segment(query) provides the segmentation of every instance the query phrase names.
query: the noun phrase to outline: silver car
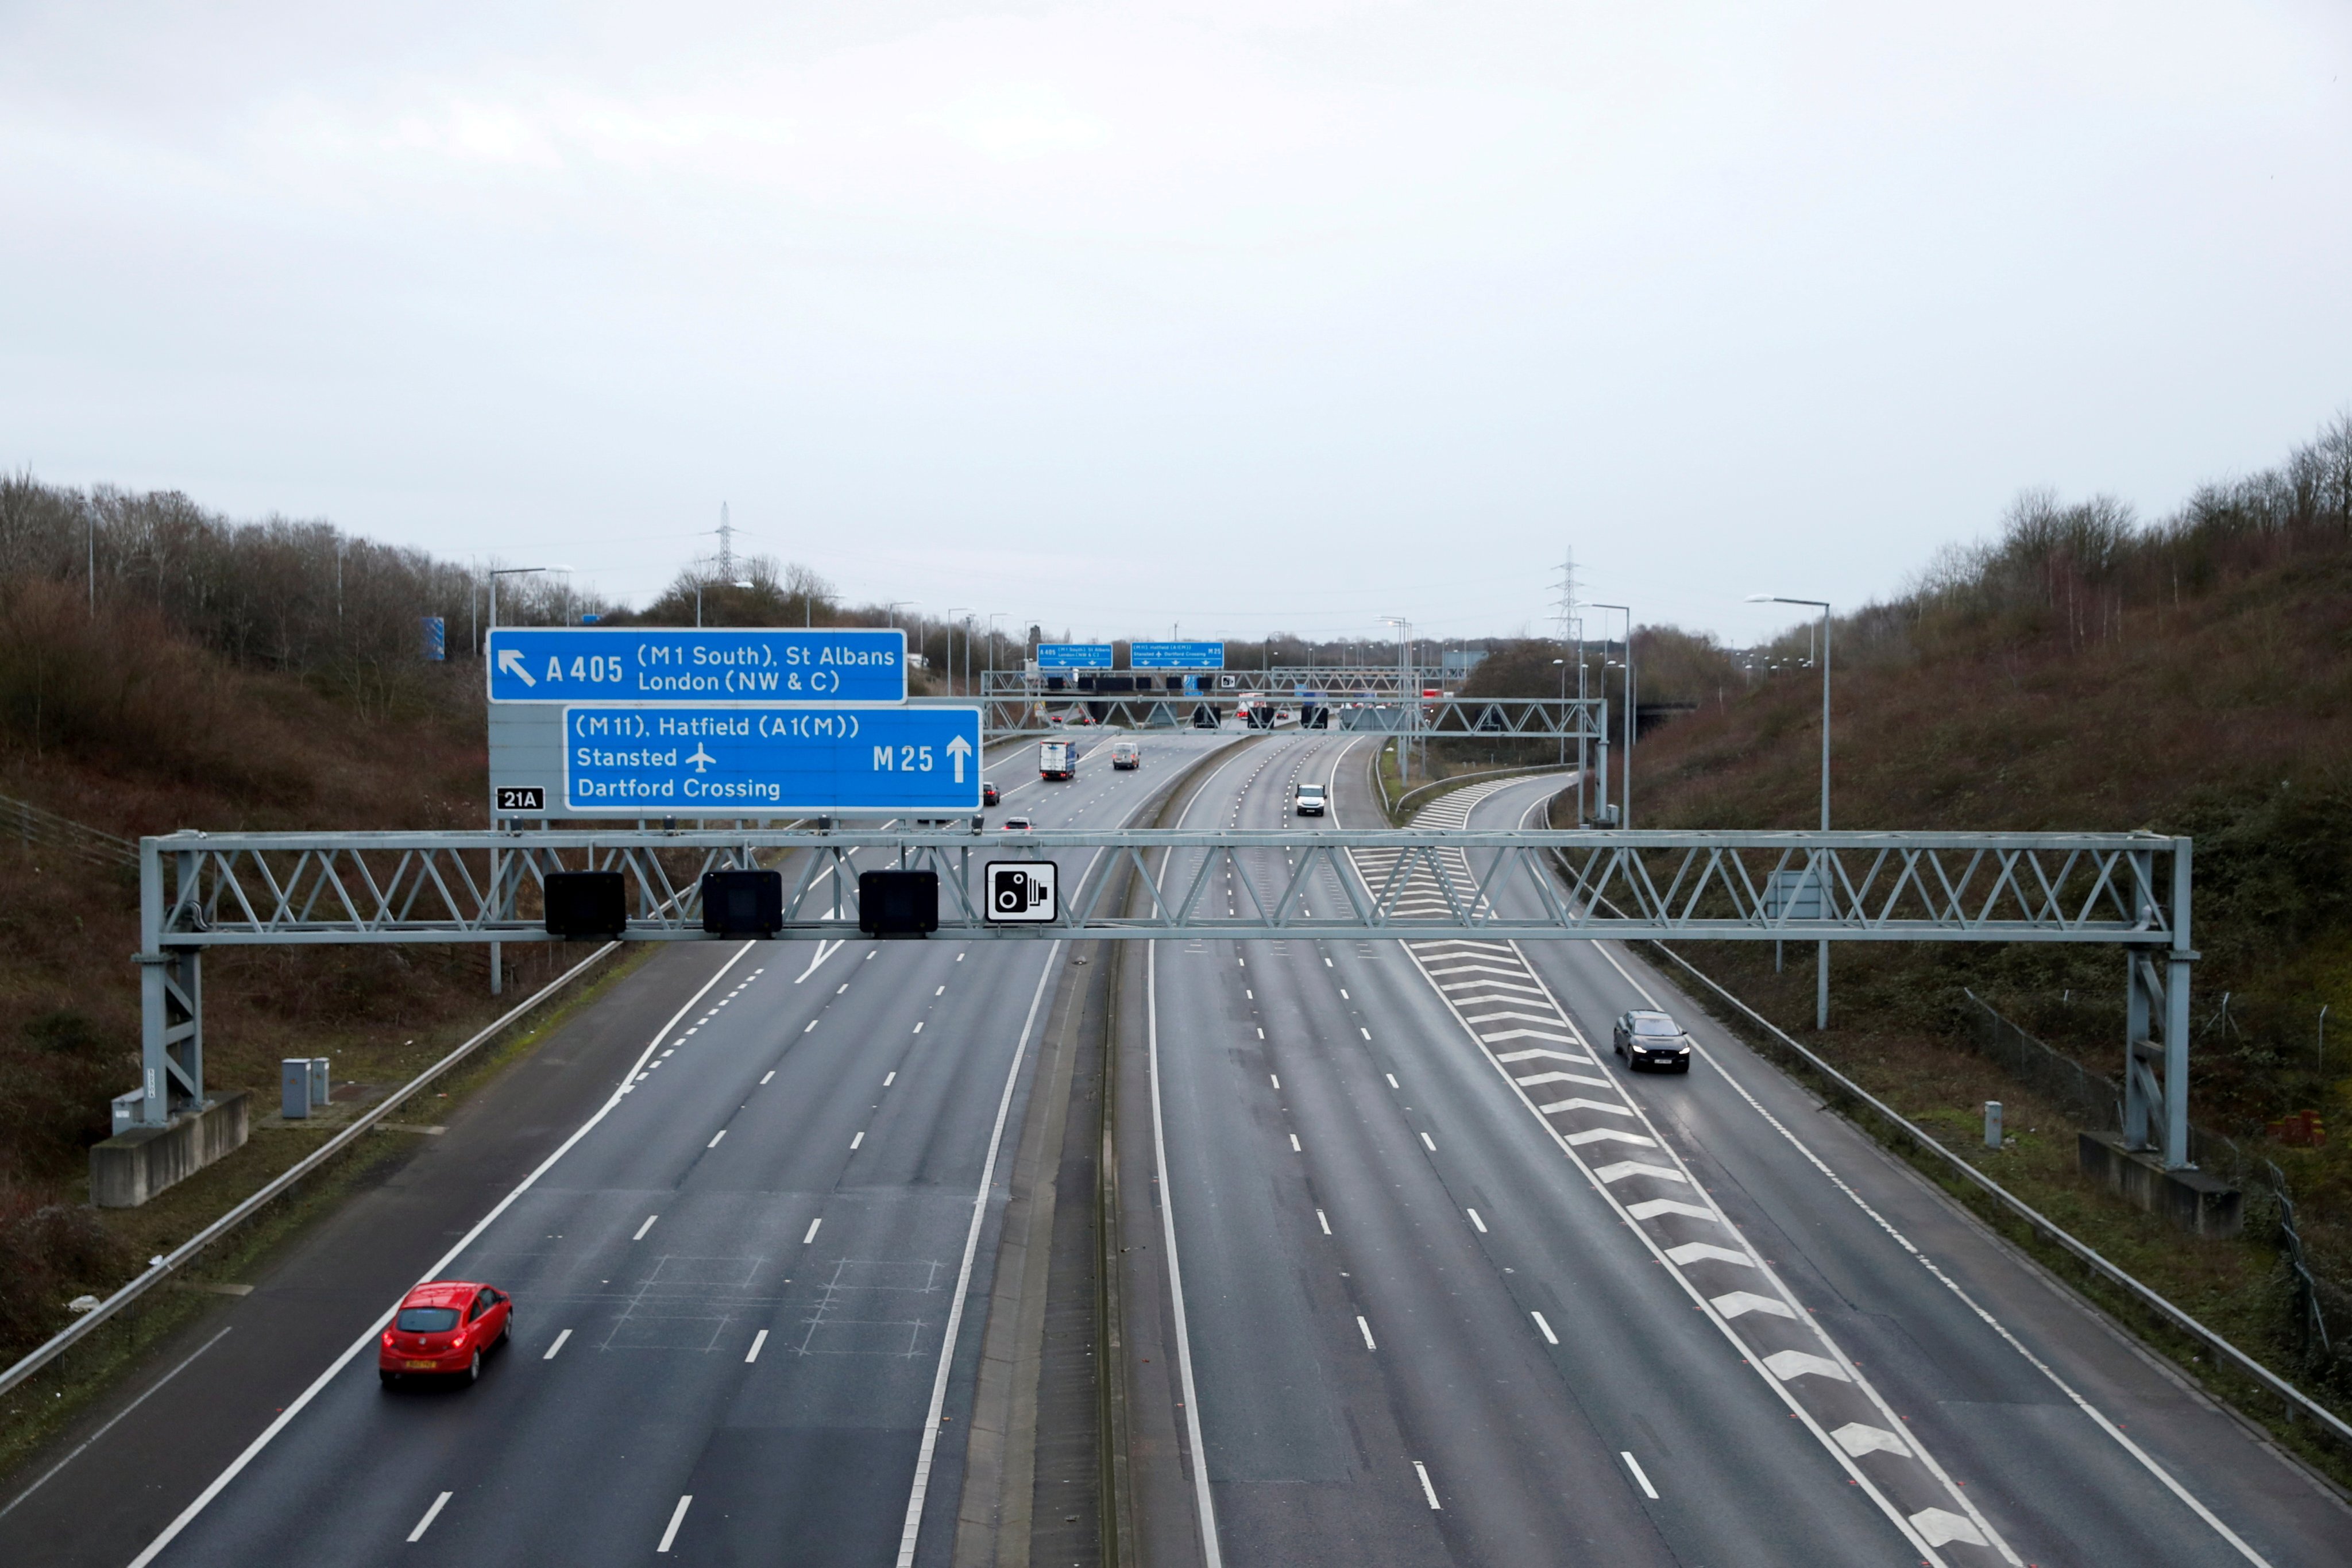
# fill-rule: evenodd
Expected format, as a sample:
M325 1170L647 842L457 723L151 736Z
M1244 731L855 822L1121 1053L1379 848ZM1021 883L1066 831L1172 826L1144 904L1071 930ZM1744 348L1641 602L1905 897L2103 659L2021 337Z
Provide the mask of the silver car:
M1626 1060L1630 1068L1638 1069L1645 1066L1687 1073L1690 1064L1690 1040L1685 1031L1666 1013L1651 1010L1631 1010L1618 1016L1612 1030L1613 1050Z

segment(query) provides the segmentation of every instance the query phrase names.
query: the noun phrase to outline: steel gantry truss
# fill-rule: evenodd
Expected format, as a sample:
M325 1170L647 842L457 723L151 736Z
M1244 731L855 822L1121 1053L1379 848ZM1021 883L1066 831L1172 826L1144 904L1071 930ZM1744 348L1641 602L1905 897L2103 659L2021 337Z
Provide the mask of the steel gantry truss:
M1328 693L1318 699L1298 700L1286 689L1276 691L1182 693L1064 691L991 694L983 700L983 723L991 739L1067 734L1067 721L1080 716L1096 724L1135 730L1197 728L1196 716L1205 710L1221 726L1238 722L1234 710L1244 696L1291 710L1310 701L1322 715L1317 728L1427 738L1503 738L1606 742L1609 707L1603 699L1370 695L1356 697Z
M635 941L704 941L698 879L709 870L776 863L784 881L782 939L831 938L856 929L858 871L896 868L932 870L940 879L939 937L949 940L1379 938L1407 940L1717 940L2113 943L2128 949L2126 1138L2136 1147L2160 1142L2169 1165L2185 1164L2191 842L2151 834L1393 830L1370 831L1123 830L1020 833L885 829L740 829L177 834L141 840L146 1114L157 1121L202 1096L201 952L250 945L549 942L537 898L549 873L589 868L621 871L635 909L624 935ZM997 925L987 919L980 884L987 860L1059 858L1065 885L1057 919L1047 924ZM1122 867L1133 891L1109 896Z

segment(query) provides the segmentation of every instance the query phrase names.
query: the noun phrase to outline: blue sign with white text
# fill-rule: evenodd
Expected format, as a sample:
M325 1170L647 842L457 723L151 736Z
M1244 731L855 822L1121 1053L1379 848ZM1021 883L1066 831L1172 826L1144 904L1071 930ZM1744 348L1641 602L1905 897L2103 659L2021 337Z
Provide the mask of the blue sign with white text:
M1110 669L1113 665L1113 647L1108 644L1042 644L1038 645L1036 663L1041 670L1064 669Z
M862 628L499 627L488 633L485 655L492 702L840 705L904 703L907 696L906 637L902 630Z
M565 808L587 814L738 816L851 813L975 813L981 809L981 713L977 706L863 709L574 706L563 710Z
M1220 641L1190 641L1151 642L1137 641L1130 643L1129 668L1136 669L1176 669L1184 670L1222 669L1224 666L1224 644Z

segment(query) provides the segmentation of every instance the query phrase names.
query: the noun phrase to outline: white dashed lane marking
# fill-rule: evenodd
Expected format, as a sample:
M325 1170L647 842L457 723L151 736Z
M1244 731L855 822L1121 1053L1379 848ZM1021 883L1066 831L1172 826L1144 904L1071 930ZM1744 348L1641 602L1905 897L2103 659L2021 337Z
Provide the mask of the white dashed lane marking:
M1894 1434L1902 1424L1813 1317L1711 1205L1677 1156L1513 943L1451 939L1402 944L1431 986L1519 1096L1702 1310L1928 1563L2021 1562L1927 1451L1904 1438L1882 1443L1869 1434ZM1402 851L1366 852L1354 857L1364 885L1405 911L1467 907L1476 895L1464 852L1442 848L1404 860ZM1460 791L1420 816L1424 825L1463 827L1475 803L1507 782ZM1621 1456L1646 1497L1658 1496L1630 1451ZM1549 1344L1559 1341L1541 1314L1530 1314ZM1574 1089L1558 1099L1540 1098L1546 1088Z

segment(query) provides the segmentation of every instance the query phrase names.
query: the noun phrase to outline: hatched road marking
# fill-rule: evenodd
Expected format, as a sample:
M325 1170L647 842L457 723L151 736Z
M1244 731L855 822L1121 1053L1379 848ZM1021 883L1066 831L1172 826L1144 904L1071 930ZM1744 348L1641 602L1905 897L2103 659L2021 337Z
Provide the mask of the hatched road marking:
M1891 1433L1900 1421L1773 1270L1743 1247L1612 1068L1598 1059L1580 1028L1515 944L1448 942L1400 943L1447 1008L1607 1203L1619 1211L1676 1282L1916 1551L1933 1568L1999 1561L2021 1568L2020 1560L1923 1448L1863 1438L1867 1432ZM1470 907L1476 897L1465 852L1444 847L1415 852L1368 851L1350 856L1364 890L1399 909ZM1524 780L1506 780L1458 791L1417 818L1424 826L1463 827L1478 800ZM1601 1069L1606 1077L1545 1071L1516 1077L1512 1062L1559 1060ZM1538 1103L1530 1088L1561 1081L1606 1091ZM1629 1451L1622 1456L1648 1498L1657 1496ZM1644 1152L1594 1167L1586 1153L1611 1155L1632 1148ZM1688 1197L1655 1195L1660 1185Z

